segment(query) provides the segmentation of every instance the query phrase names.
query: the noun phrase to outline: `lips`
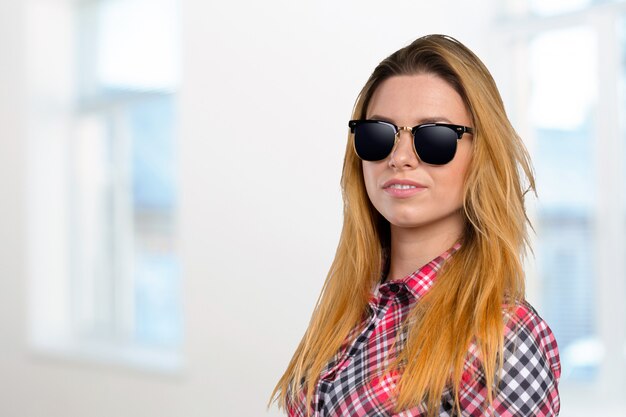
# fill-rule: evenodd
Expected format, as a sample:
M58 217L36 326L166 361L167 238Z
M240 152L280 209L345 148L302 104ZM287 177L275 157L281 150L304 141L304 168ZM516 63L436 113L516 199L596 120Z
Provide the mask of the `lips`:
M422 188L426 188L425 186L417 182L411 180L403 179L391 179L383 184L382 188L385 189L391 188L394 189L409 189Z
M403 179L393 179L384 183L382 187L385 193L394 198L408 198L413 196L422 192L426 189L426 186L414 181Z

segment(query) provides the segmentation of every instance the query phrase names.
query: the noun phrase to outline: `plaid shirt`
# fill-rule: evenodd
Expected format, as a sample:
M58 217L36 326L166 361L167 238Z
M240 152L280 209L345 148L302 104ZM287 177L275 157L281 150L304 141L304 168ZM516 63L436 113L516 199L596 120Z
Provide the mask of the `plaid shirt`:
M383 370L395 356L393 345L397 337L400 344L406 339L406 333L399 330L410 311L433 284L437 271L445 261L461 245L457 245L404 279L378 284L371 297L369 315L356 338L348 337L352 342L345 345L323 370L313 395L311 414L315 417L340 416L377 416L422 417L427 415L425 404L394 414L395 401L391 396L400 377L399 373L383 374ZM525 301L518 305L514 317L509 317L505 331L504 350L504 363L498 392L491 407L486 409L486 386L484 372L478 364L476 344L471 344L465 364L459 394L462 416L475 417L488 415L506 417L540 417L557 416L560 409L558 386L561 371L557 343L549 327L532 306ZM296 402L287 404L288 415L295 417L307 416L305 393L301 391ZM454 416L454 399L449 386L442 394L439 416Z

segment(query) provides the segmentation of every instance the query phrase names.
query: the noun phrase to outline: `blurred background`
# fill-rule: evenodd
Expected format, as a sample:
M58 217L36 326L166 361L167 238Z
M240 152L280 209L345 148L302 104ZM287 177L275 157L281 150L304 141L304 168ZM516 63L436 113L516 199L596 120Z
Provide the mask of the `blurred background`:
M626 0L444 0L437 2L395 0L384 3L371 0L322 1L76 0L0 0L0 417L225 416L281 415L274 407L266 412L265 405L306 327L335 250L341 226L339 178L352 104L375 64L392 52L427 32L453 35L474 50L491 70L505 100L509 116L533 155L540 198L528 201L534 228L534 255L527 261L528 297L558 336L563 372L561 379L562 416L626 416L626 130L623 116L626 105Z

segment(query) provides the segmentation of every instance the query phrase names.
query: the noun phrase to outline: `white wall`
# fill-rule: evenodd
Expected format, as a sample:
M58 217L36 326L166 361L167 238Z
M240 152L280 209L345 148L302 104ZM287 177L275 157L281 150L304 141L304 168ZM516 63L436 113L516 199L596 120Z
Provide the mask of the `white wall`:
M207 390L210 400L210 415L257 415L286 365L304 331L335 250L341 225L341 198L338 186L349 118L356 95L378 61L420 35L432 32L451 33L477 49L486 49L482 30L488 26L474 19L481 14L453 2L396 1L384 4L378 1L325 1L317 2L238 2L229 9L206 2L186 2L184 10L184 82L181 101L182 127L181 160L183 164L183 253L187 279L188 323L195 331L190 337L190 358L210 374Z
M18 415L15 403L6 400L12 396L11 388L17 385L25 386L25 380L15 362L23 362L24 352L25 320L24 245L25 234L22 198L24 194L23 185L23 148L21 140L23 136L24 126L19 109L22 97L20 89L23 55L20 49L21 9L19 2L3 1L0 4L0 188L1 198L0 211L0 299L0 376L0 415Z
M487 1L396 1L384 3L367 0L289 2L276 0L221 3L197 0L182 0L183 83L180 98L181 132L179 154L181 195L180 242L184 275L187 369L179 376L169 376L32 355L26 347L26 316L24 182L25 122L19 104L23 90L23 2L0 0L0 190L3 194L0 209L0 327L0 417L249 416L264 414L268 397L304 331L336 246L341 224L341 201L338 183L351 108L359 90L378 61L420 35L433 32L453 34L490 62L491 53L488 32L491 9ZM280 415L274 408L266 415Z

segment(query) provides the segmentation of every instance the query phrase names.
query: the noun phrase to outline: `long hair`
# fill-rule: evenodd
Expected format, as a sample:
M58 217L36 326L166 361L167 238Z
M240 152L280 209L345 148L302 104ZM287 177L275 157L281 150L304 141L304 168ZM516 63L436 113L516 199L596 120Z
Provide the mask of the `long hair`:
M353 119L365 118L370 99L381 82L396 75L433 74L444 80L460 95L471 117L474 128L472 157L464 183L462 210L465 222L461 248L454 254L439 273L435 284L410 313L405 325L407 337L389 369L402 369L395 396L397 411L425 403L430 417L439 410L444 389L451 386L457 412L461 415L458 394L463 366L471 343L477 347L486 381L488 405L492 404L502 363L505 317L524 297L523 256L528 248L527 219L523 199L527 191L536 189L528 153L509 121L494 80L480 59L456 39L442 35L427 35L385 58L375 69L358 96L353 111ZM354 152L353 135L349 133L341 179L344 207L344 223L337 251L308 327L285 372L272 393L270 402L277 401L280 407L287 407L303 389L309 405L322 370L345 342L356 335L354 330L363 319L371 290L384 274L389 256L390 237L389 224L372 205L366 193L361 161Z

